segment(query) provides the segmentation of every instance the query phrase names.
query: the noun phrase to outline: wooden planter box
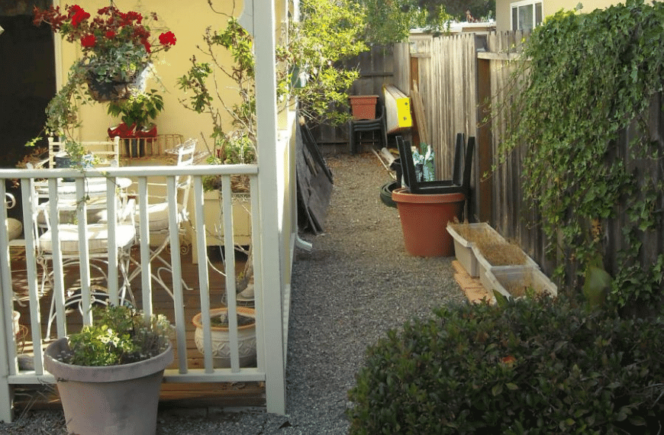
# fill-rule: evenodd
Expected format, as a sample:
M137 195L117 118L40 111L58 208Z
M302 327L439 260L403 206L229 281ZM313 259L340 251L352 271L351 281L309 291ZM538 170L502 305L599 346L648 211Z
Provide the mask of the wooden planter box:
M509 299L513 298L518 299L525 296L525 289L533 289L536 294L545 293L552 297L557 296L557 286L543 273L537 268L529 266L517 266L513 267L497 267L490 270L486 274L493 291L497 292Z
M360 96L349 96L353 116L355 120L372 120L376 118L376 106L378 98L378 95L362 95Z
M479 276L479 265L475 253L472 248L474 243L465 238L460 234L450 225L448 225L447 230L454 240L455 257L470 276L474 278ZM467 226L473 233L486 232L500 240L504 240L500 234L488 224L484 223L475 223L471 224L467 224Z

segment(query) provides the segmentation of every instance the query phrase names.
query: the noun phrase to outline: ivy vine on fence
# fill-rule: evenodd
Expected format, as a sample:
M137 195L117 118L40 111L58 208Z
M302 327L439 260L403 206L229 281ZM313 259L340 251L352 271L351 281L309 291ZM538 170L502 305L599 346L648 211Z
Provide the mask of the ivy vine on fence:
M610 288L602 289L604 298L619 308L637 303L650 302L661 296L664 253L643 263L641 256L642 241L650 235L661 234L663 181L655 174L651 176L637 173L634 162L649 162L662 175L664 142L658 134L651 134L648 116L651 101L664 87L664 4L657 2L646 6L642 0L629 0L625 3L589 13L561 11L550 17L524 42L522 60L514 77L511 105L497 108L509 110L511 121L501 148L501 159L517 148L523 149L523 188L526 199L540 211L542 228L549 239L557 242L550 245L549 253L565 256L555 272L560 275L572 263L577 264L579 272L589 284L592 268L610 275ZM624 220L622 249L615 254L616 269L604 271L603 258L607 250L606 224L617 218ZM626 134L629 140L627 156L618 145Z

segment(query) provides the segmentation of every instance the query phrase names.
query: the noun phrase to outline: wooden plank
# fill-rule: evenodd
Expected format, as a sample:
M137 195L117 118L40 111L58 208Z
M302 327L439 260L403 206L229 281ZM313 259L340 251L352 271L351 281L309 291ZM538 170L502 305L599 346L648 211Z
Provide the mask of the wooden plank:
M414 77L411 83L409 83L409 89L411 89L418 84L420 79L419 74L419 58L411 57L410 60L410 77ZM414 115L413 120L413 125L411 130L412 136L412 144L419 144L421 141L420 129L421 129L418 117Z
M483 52L477 52L477 58L485 60L504 61L512 61L519 60L522 56L518 53L505 53Z
M424 143L431 146L431 142L428 133L427 125L428 125L426 118L422 100L418 90L418 86L416 82L413 82L413 86L411 90L411 99L415 115L415 121L417 125L417 129L419 136L419 141L413 143L415 144L420 143Z
M490 177L493 163L492 138L491 122L489 121L481 125L478 129L477 147L477 166L478 170L476 176L480 183L476 187L477 197L479 208L475 217L480 222L487 222L493 226L493 219L492 215L493 207L493 177ZM485 60L478 60L477 80L478 94L478 118L481 123L483 117L490 116L491 106L491 79L490 62ZM484 173L489 176L484 178Z

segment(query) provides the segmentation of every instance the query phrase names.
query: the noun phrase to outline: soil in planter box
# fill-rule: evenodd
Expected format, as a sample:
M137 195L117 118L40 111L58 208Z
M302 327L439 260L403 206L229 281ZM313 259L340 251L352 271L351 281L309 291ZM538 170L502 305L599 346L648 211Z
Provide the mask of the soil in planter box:
M481 240L475 244L482 254L492 266L522 265L526 263L526 256L522 249L517 244L502 242L498 243L491 241Z
M483 241L486 243L498 243L502 241L490 228L483 228L471 227L467 221L463 223L450 223L449 225L462 237L469 242L476 244Z
M520 280L515 282L511 282L507 284L503 284L504 288L513 296L511 297L517 298L525 296L528 290L533 288L532 280L528 277L524 277L524 278Z

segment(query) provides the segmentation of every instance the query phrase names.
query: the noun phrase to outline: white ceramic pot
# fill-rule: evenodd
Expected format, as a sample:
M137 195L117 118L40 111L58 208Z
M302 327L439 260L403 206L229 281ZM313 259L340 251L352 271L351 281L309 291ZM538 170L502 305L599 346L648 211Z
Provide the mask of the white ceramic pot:
M254 365L256 360L256 338L255 309L247 307L236 307L238 315L249 317L255 320L253 323L238 327L238 346L240 367L248 367ZM231 352L230 348L228 327L218 326L211 326L213 365L216 368L225 368L230 367L230 356ZM196 327L195 334L195 342L199 352L204 354L203 335L203 329L200 312L191 320ZM224 314L228 311L226 307L209 310L211 317Z

